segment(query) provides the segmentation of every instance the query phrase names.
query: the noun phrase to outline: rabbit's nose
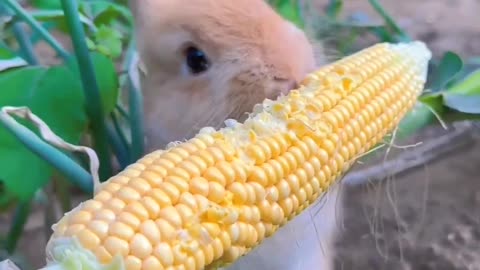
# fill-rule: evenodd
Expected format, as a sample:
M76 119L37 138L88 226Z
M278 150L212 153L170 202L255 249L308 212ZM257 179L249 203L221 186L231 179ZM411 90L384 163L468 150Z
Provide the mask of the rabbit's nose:
M281 89L280 90L281 93L286 95L287 94L292 90L296 89L298 87L298 83L297 80L291 79L286 79L288 80L283 80Z
M274 79L274 83L271 88L267 88L266 95L267 98L272 98L274 99L280 95L286 95L292 90L296 89L299 85L297 80L293 79L289 79L285 77L275 77Z

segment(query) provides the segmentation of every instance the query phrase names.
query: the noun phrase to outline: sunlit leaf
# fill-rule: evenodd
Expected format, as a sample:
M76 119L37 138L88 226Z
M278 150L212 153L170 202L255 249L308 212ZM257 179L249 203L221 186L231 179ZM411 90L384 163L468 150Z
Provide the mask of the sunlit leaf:
M95 48L104 54L113 58L117 58L121 56L122 50L122 34L117 30L113 28L109 27L105 25L103 25L98 28L98 31L94 33L95 41Z
M448 88L447 92L449 93L464 94L476 94L480 95L480 69L477 70L471 73L465 78L463 80Z
M461 94L445 93L443 96L444 105L450 108L463 113L474 114L480 114L480 94L475 95L469 94Z

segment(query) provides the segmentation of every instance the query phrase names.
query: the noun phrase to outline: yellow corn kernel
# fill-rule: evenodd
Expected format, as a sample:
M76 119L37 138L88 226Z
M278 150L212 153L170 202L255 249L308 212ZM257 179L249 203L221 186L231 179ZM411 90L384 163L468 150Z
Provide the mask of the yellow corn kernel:
M413 42L404 44L379 44L326 66L308 75L299 88L275 100L265 100L244 123L215 130L211 128L204 129L192 139L149 154L103 184L92 199L80 205L60 221L47 245L48 261L54 266L63 255L74 256L86 252L97 258L98 263L109 264L123 259L124 270L147 269L211 269L231 263L248 252L317 200L358 157L367 151L396 127L401 119L413 106L424 85L430 53L423 43ZM57 251L70 248L70 253Z

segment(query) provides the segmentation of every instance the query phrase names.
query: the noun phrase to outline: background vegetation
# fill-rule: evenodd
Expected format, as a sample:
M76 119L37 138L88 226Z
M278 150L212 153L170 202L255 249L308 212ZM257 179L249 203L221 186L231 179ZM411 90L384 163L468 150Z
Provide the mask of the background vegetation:
M4 106L27 107L47 124L53 132L67 142L76 145L92 145L100 160L99 178L104 181L143 155L142 97L140 89L133 83L131 75L132 56L135 50L132 18L125 0L32 0L24 3L14 0L0 0L0 108ZM0 256L15 258L20 265L28 267L28 262L22 260L17 245L33 206L37 204L52 205L58 202L63 213L72 208L72 194L92 194L92 183L87 156L83 153L68 151L51 145L40 137L39 129L30 121L16 117L14 122L4 110L0 116L0 211L12 214L8 231L0 237ZM427 125L479 118L480 114L480 62L478 58L463 59L455 52L449 51L432 61L428 84L417 108L403 120L398 137L408 137ZM369 0L370 5L381 17L383 22L379 24L372 22L368 16L359 16L345 20L339 17L344 3L340 0L331 0L324 8L324 14L315 14L307 1L271 0L271 4L285 17L298 25L315 33L319 39L328 39L330 45L336 48L340 57L354 52L363 46L358 42L359 37L367 35L374 37L375 42L395 42L408 41L412 39L376 0ZM33 49L38 42L46 42L56 53L55 60L43 65ZM53 207L45 207L44 233L50 234L49 227L59 218Z

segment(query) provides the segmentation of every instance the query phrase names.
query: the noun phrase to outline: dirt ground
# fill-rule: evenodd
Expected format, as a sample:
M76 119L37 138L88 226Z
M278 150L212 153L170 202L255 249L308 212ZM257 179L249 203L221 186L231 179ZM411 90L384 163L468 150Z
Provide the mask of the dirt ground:
M441 158L400 175L390 175L386 180L347 189L345 197L345 216L341 236L336 245L336 269L341 270L353 269L432 270L475 270L480 269L480 180L478 176L480 161L480 141L477 135L472 141ZM413 141L426 141L432 136L422 136Z
M480 172L480 139L476 138L472 144L434 162L425 165L420 168L384 181L347 189L345 197L346 214L341 236L336 245L336 269L343 270L389 269L394 270L480 270L480 180L478 176ZM426 42L437 56L447 50L452 50L465 57L480 56L480 0L405 0L401 1L385 0L380 1L385 7L411 35ZM39 247L44 245L43 231L39 226L43 220L38 216L32 216L27 230L20 244L20 251L25 252L35 268L43 264L44 252ZM346 15L358 11L374 14L366 0L349 0L345 2ZM430 135L416 138L415 141L427 141L434 136ZM322 0L320 5L328 1Z
M382 182L348 189L345 196L346 215L342 235L337 243L336 269L341 270L373 269L408 270L480 270L480 174L480 140L476 139L473 145L459 149L448 156L415 170ZM425 41L437 57L447 50L452 50L465 57L480 56L480 18L478 14L480 7L480 0L405 0L401 1L385 0L380 1L393 16L413 37ZM345 0L347 11L363 11L374 15L366 0ZM431 135L414 138L414 141L428 141Z

